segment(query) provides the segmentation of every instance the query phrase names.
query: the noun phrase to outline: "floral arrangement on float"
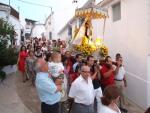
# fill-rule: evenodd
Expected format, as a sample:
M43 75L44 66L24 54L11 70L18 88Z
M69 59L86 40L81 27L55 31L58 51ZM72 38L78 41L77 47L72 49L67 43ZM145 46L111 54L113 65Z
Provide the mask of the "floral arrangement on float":
M95 43L96 47L97 45L97 50L100 56L103 57L107 56L108 54L108 47L106 46L101 38L96 38Z
M100 48L99 51L99 55L103 57L106 57L108 54L108 50L107 46L103 44Z
M99 52L97 53L102 57L104 57L108 55L108 50L107 46L103 44L103 42L101 38L98 38L94 41L96 42L93 42L88 38L85 36L82 38L81 45L76 45L74 46L75 50L81 53L83 53L84 56L86 56L94 54L95 52Z
M94 44L89 42L92 42L89 40L88 39L85 35L82 39L81 45L75 45L75 50L80 51L78 52L84 53L82 54L86 56L92 54L95 50L96 52L96 48Z

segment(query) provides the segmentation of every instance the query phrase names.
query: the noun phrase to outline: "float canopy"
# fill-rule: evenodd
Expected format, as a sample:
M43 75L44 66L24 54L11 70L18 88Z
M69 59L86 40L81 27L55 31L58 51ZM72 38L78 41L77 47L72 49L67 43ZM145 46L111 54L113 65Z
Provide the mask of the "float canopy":
M87 17L91 19L99 19L108 17L107 12L101 9L94 5L91 5L91 6L84 8L80 8L76 9L75 14L76 17L88 18Z

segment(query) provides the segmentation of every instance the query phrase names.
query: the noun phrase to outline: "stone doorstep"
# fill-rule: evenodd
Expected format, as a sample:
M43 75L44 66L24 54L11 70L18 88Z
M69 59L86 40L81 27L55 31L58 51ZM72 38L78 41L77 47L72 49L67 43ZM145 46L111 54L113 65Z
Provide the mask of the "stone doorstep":
M8 75L13 73L17 71L17 65L7 65L9 66L5 66L2 70Z

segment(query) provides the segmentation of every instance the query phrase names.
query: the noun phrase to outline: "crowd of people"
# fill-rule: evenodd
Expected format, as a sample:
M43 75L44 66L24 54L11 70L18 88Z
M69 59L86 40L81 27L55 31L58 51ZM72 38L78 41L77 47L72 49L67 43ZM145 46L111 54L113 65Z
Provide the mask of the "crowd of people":
M22 81L25 82L29 79L31 79L33 85L35 85L38 94L41 101L41 112L44 113L104 113L114 113L129 112L125 108L124 89L127 85L126 78L126 73L125 69L123 65L123 58L120 53L116 54L116 59L114 60L109 56L107 56L103 59L95 60L94 56L90 55L86 57L81 54L83 53L78 53L73 57L74 53L66 49L67 45L65 41L61 41L60 39L51 41L44 38L40 39L34 38L28 44L22 45L19 53L18 64L18 69L22 75Z

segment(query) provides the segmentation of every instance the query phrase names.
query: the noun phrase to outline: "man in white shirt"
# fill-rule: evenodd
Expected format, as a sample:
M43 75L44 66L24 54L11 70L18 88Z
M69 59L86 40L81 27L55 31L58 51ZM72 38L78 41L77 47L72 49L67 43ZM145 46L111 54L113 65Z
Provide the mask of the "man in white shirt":
M72 109L72 113L94 113L93 105L95 96L94 90L91 77L90 76L90 70L89 66L82 66L81 69L81 74L72 84L70 89L69 96L70 97L74 99L74 103Z
M125 101L123 93L124 89L124 87L128 86L127 85L125 75L126 72L122 64L123 60L121 56L119 57L117 57L116 60L116 64L117 68L116 66L115 77L115 82L116 86L120 89L121 93L120 104L120 110L126 113L127 111L124 107Z

